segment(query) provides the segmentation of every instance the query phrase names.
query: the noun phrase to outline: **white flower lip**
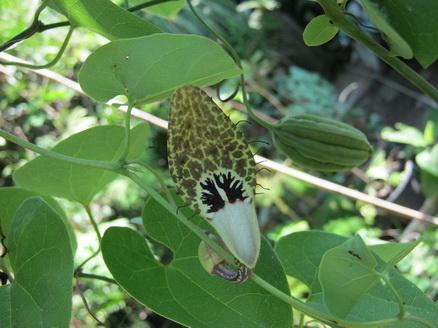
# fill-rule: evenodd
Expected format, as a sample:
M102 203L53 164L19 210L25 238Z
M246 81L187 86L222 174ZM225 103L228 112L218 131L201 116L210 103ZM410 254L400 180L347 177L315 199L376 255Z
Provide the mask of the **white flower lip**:
M260 245L260 235L254 202L248 199L244 201L237 201L233 203L226 203L224 207L213 214L211 223L230 251L236 258L246 266L251 269L255 267L259 255Z

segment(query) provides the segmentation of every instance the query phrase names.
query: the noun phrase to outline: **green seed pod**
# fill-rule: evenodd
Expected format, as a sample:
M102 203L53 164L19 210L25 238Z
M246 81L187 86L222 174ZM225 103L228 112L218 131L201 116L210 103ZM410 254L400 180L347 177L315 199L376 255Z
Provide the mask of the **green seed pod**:
M332 119L311 115L305 114L287 117L274 126L271 130L276 147L293 160L295 164L304 168L322 171L337 171L348 170L361 164L368 159L373 150L365 135L360 131L344 123Z

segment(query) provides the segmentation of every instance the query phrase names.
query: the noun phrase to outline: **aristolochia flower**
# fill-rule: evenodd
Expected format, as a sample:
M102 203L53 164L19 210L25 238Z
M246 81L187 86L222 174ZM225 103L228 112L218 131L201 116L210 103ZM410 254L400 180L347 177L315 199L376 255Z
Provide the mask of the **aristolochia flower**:
M167 142L170 173L183 199L213 226L227 247L236 258L249 268L253 268L257 262L260 246L260 235L254 203L254 192L256 183L255 164L252 153L241 134L230 120L205 92L195 87L189 86L180 88L172 96L168 143Z

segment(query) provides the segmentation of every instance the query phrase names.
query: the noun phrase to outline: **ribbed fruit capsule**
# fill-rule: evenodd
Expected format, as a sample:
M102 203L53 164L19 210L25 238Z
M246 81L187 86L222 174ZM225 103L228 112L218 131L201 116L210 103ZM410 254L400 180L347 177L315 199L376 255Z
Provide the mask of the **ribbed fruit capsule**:
M295 164L304 168L322 171L338 171L347 170L357 166L365 162L369 157L373 150L365 135L360 131L353 127L341 122L331 119L312 115L304 114L302 115L290 116L281 121L271 129L273 136L275 146L286 155L293 160Z

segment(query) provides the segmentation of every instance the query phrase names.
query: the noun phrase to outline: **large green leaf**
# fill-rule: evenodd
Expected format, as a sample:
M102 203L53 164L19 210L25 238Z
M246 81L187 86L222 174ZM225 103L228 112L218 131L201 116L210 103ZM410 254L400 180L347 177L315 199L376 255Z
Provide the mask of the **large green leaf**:
M311 289L311 295L307 304L323 312L329 313L324 303L323 295L320 284L316 282L319 278L318 273L322 258L327 251L344 243L348 239L337 235L316 231L306 231L291 234L280 239L276 246L276 251L280 258L287 274L304 282ZM391 291L380 284L376 284L359 298L347 316L342 319L354 322L364 322L396 317L399 311L398 303ZM438 306L423 293L413 284L406 279L395 269L390 269L388 273L388 279L399 293L406 305L407 312L425 319L432 323L438 322ZM422 324L406 321L401 323L384 327L399 328L423 328ZM383 267L387 265L377 257L378 266ZM306 252L307 248L311 251Z
M433 63L438 57L438 22L436 18L438 17L438 1L434 0L376 0L386 15L389 22L397 31L409 44L413 51L415 57L422 66L426 68Z
M118 95L125 95L133 102L149 102L166 98L178 87L189 84L200 86L214 84L224 79L238 75L240 71L230 56L218 44L207 38L195 35L171 34L162 33L139 38L114 41L100 48L87 58L79 74L79 81L84 91L91 97L99 101L106 101Z
M109 0L51 0L51 7L67 17L70 22L75 25L82 26L100 34L111 40L122 38L129 38L142 36L160 32L157 27L145 20L119 7Z
M68 233L71 246L74 254L76 250L77 244L76 238L71 224L68 220L63 210L53 198L46 196L42 196L30 191L16 187L5 187L0 189L0 228L4 235L7 236L9 232L10 225L20 205L27 199L31 197L39 196L50 205L55 212L60 216L64 223Z
M387 41L391 49L390 53L394 56L400 56L406 59L409 59L413 57L413 53L411 48L409 45L385 19L379 10L376 4L375 4L370 0L360 0L360 2L367 15L368 18L374 25L383 35L383 36Z
M20 207L11 225L9 233L6 239L10 261L14 274L14 280L9 286L0 288L0 311L1 327L25 328L68 327L71 314L72 294L73 258L66 228L59 216L49 205L40 198L35 197L25 201Z
M52 196L64 198L84 204L89 204L95 195L107 184L117 177L117 173L73 164L44 156L40 156L26 164L15 172L14 177L16 184L26 189ZM53 150L67 155L91 160L112 161L117 159L121 154L124 144L124 128L120 126L97 126L76 134L60 142ZM141 124L131 129L131 143L128 159L139 157L145 150L148 139L148 129L146 124Z
M231 284L218 277L211 276L202 268L197 255L200 239L177 220L174 214L169 212L153 200L149 200L145 206L143 218L146 231L151 238L168 247L173 253L173 259L170 264L164 265L157 262L150 250L146 241L140 234L127 228L111 228L106 231L102 241L102 252L106 264L116 280L128 293L140 302L160 314L173 320L194 328L205 327L211 328L236 327L277 327L292 327L292 315L290 307L251 281L240 284ZM259 261L255 269L256 273L281 290L288 294L288 288L283 269L268 242L263 241ZM191 217L191 221L208 227L200 217Z

